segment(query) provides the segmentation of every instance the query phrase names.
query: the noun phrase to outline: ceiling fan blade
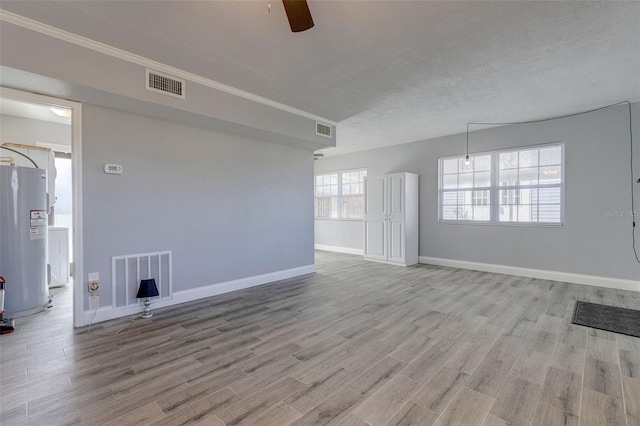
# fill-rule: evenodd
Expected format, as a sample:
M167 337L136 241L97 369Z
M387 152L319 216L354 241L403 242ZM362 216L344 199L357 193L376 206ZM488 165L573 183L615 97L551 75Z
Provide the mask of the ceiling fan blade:
M309 29L313 27L314 23L306 0L283 0L284 7L287 15L292 32L301 32Z

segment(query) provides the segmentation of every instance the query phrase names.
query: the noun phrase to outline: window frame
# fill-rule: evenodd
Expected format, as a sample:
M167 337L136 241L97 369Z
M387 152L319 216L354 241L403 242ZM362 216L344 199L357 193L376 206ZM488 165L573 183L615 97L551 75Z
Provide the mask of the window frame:
M365 176L363 176L362 185L362 196L364 200L364 179L367 175L367 168L356 168L354 169L349 169L334 171L330 171L318 173L314 173L314 179L313 183L314 187L314 220L345 221L362 221L364 218L364 212L362 218L344 218L342 209L343 191L343 173L360 172L365 172ZM333 175L337 173L338 179L338 193L337 195L338 217L318 217L318 196L316 195L317 187L317 176L324 176ZM348 194L344 197L353 197L355 194Z
M491 184L489 188L483 187L461 188L468 191L490 190L490 220L443 219L443 213L443 172L443 161L449 159L463 159L466 154L443 156L438 158L438 223L447 224L463 224L501 226L551 227L556 228L565 226L565 187L566 183L565 174L565 141L556 141L539 144L519 146L510 148L470 153L471 157L486 155L491 155ZM553 147L554 146L560 147L560 166L561 182L557 184L541 185L511 185L501 186L499 181L500 167L499 160L500 154ZM500 221L501 190L512 190L516 191L514 198L519 199L519 189L535 188L537 189L543 187L560 187L560 222L542 222L538 221L532 222ZM475 201L474 194L471 201Z

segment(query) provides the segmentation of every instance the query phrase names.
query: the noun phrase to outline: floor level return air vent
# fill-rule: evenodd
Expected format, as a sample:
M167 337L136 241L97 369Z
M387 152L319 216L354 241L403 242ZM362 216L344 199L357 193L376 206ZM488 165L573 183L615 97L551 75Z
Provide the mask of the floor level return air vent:
M114 308L139 304L143 301L136 299L137 292L139 284L142 279L154 278L159 291L159 300L171 299L173 294L172 281L172 251L163 251L165 252L146 253L112 257L112 298Z
M152 91L183 99L185 98L185 80L179 79L178 78L147 69L146 72L146 89Z

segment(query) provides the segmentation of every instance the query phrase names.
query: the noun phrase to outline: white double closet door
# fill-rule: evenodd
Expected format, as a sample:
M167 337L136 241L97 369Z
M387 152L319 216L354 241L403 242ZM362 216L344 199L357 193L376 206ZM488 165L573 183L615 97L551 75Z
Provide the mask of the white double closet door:
M416 246L415 262L407 257L407 218L413 219L414 215L407 213L407 208L415 205L417 210L417 203L407 202L407 196L417 197L417 190L407 194L407 180L411 181L410 187L417 186L417 175L408 173L397 173L375 177L366 177L365 182L364 244L364 255L365 259L397 263L405 265L417 263L417 248ZM414 217L417 221L417 211Z

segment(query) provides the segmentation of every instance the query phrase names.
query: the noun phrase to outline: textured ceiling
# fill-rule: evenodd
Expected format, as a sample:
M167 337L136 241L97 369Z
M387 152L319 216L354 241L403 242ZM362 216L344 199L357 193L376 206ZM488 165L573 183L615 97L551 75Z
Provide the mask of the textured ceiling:
M468 121L517 120L547 117L581 110L625 99L640 100L640 2L422 1L308 1L316 26L303 33L291 34L281 1L272 0L272 13L267 12L267 1L2 1L1 8L53 26L339 122L336 145L328 154L351 152L463 132Z

